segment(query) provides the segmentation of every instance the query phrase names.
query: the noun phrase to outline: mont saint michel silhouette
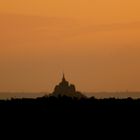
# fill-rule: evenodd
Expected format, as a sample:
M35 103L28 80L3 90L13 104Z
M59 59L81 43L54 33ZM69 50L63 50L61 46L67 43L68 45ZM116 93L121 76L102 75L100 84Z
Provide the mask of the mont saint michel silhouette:
M64 73L63 74L62 81L57 85L56 85L52 94L50 95L52 96L59 97L59 96L63 97L64 96L71 97L74 98L72 97L79 98L85 98L86 96L81 93L82 92L76 91L75 85L73 84L69 84L69 83L66 79Z
M139 122L140 114L140 99L134 99L130 98L122 99L109 98L101 99L97 99L94 97L87 97L85 96L80 92L76 90L75 85L72 84L67 81L64 74L63 75L62 80L59 84L55 86L54 91L49 95L44 95L43 97L33 98L23 98L19 99L13 98L9 100L0 100L0 117L4 117L0 120L6 119L6 121L11 119L14 123L18 120L21 120L17 123L21 124L22 120L25 120L27 117L27 122L29 119L29 124L33 119L35 120L32 122L36 124L32 126L36 126L37 123L42 124L46 124L43 126L50 128L48 125L49 121L52 127L53 125L53 129L54 130L56 130L56 128L54 129L54 126L58 126L58 127L62 125L62 122L65 122L67 124L73 122L73 126L75 126L79 121L80 126L82 126L84 121L87 124L92 124L96 129L99 125L99 122L107 124L105 127L105 129L108 124L109 120L113 120L111 124L115 122L114 120L118 120L120 117L119 121L124 120L129 117L131 121L132 120L136 120L136 115L138 119ZM15 118L14 122L11 118ZM95 123L97 123L97 127L96 128ZM133 115L134 119L131 119ZM56 125L57 123L61 123L57 125ZM28 125L27 123L26 128ZM122 124L124 123L123 121ZM12 125L13 126L16 124ZM24 121L23 122L24 125Z

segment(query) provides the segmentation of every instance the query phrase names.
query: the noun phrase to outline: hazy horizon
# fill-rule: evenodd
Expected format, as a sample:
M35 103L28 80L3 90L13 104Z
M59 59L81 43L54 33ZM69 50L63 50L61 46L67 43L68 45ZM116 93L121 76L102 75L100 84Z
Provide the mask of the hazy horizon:
M115 92L99 91L101 92L81 92L88 97L94 97L98 99L109 98L123 99L126 98L130 97L131 98L136 99L140 98L140 91L115 91L117 92L113 91ZM14 98L15 99L19 98L17 99L28 98L36 98L45 96L51 94L50 92L0 92L0 100L10 99Z

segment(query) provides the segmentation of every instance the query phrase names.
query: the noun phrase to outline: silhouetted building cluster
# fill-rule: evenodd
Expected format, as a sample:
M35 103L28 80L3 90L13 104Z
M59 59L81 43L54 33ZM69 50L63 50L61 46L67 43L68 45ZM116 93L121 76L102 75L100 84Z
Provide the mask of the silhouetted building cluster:
M83 94L77 91L76 90L75 85L71 84L69 84L69 82L65 79L65 75L63 73L63 77L62 80L59 84L55 86L54 93L53 91L52 96L58 97L59 96L63 96L72 97L81 98L85 97Z

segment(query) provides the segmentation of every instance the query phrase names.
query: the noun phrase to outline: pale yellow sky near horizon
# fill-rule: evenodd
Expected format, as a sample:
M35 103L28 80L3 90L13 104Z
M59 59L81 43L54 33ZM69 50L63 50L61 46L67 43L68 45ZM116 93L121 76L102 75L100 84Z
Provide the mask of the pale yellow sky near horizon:
M78 90L85 91L140 91L140 7L140 0L134 0L74 0L69 1L63 0L27 0L1 0L0 3L0 69L0 91L52 91L54 86L61 80L62 71L65 71L67 79L71 82L75 84Z

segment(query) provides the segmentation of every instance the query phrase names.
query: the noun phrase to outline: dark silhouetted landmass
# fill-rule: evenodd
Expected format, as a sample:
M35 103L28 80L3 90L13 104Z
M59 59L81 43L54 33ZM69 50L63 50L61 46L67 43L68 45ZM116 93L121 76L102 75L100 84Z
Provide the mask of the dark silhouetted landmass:
M140 99L135 99L135 100L130 98L124 99L117 99L113 98L103 99L95 99L94 97L88 98L80 98L82 99L67 97L66 96L60 97L56 97L50 96L52 97L45 97L34 99L18 99L4 100L0 100L0 112L3 113L14 114L19 113L23 114L26 113L30 114L34 113L36 114L40 113L45 115L49 115L52 113L60 114L63 113L78 114L82 114L84 115L85 113L96 116L97 115L102 114L106 115L110 114L123 115L127 114L131 115L132 113L137 114L139 114L140 112Z
M140 123L140 99L131 99L133 98L119 99L112 98L104 99L97 99L93 97L89 98L85 96L80 92L76 91L75 86L66 81L63 75L62 81L55 87L54 92L48 95L34 99L23 98L21 99L15 99L13 98L9 100L0 100L0 119L2 122L10 124L11 127L15 126L15 121L18 129L24 126L25 128L23 132L27 129L30 131L34 129L41 130L41 129L45 130L45 136L48 131L46 129L52 130L50 131L53 132L53 137L58 131L60 135L65 135L64 131L68 132L68 137L75 134L75 131L77 135L78 130L80 130L80 137L87 129L89 134L90 130L93 138L94 137L93 132L97 131L101 133L107 131L107 133L111 134L110 131L116 129L117 135L121 128L123 133L126 128L130 128L134 129L133 125ZM7 131L8 126L5 130ZM84 130L84 132L81 131Z
M133 125L139 126L140 119L140 99L133 99L129 98L125 99L117 99L113 98L105 99L95 99L94 97L90 98L73 98L64 96L62 97L56 97L50 96L52 97L45 97L34 99L22 99L0 100L0 120L4 123L8 123L12 130L15 124L17 129L25 127L25 130L29 129L29 132L33 130L44 131L44 135L46 135L48 129L52 132L59 132L59 134L64 136L63 132L66 131L72 135L73 135L79 131L83 133L86 131L93 133L97 131L101 133L107 131L110 135L110 130L116 129L117 135L121 129L123 133L125 128L130 129L136 128ZM79 132L80 136L83 135ZM94 137L94 135L91 136Z
M65 75L63 73L62 81L57 85L55 87L54 91L50 96L58 97L59 96L65 96L74 98L75 97L80 99L81 98L86 98L86 96L81 93L82 92L76 91L75 85L73 84L69 84L69 82L65 79Z

